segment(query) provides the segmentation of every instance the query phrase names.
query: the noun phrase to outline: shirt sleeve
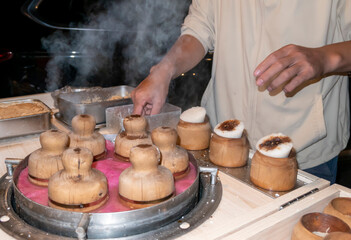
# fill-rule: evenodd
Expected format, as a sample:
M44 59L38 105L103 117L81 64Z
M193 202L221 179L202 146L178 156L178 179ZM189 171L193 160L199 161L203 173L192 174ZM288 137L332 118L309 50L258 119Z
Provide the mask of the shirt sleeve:
M344 41L348 41L351 40L351 1L349 0L344 0L339 2L338 11L339 9L338 19L340 26L342 34Z
M211 0L193 0L191 6L190 4L189 12L185 19L181 29L181 35L186 35L184 34L190 35L194 37L200 41L204 48L206 52L214 49L214 37L215 33L214 26L214 8L213 4L217 1Z

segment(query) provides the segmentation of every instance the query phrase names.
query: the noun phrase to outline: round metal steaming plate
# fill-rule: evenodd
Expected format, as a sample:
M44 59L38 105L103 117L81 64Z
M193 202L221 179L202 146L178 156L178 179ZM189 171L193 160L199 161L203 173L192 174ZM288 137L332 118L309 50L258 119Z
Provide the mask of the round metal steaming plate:
M171 238L175 237L190 231L210 217L217 207L220 201L222 193L222 187L220 181L217 181L215 185L210 185L210 176L201 174L200 180L193 187L194 189L187 190L183 197L174 198L167 202L148 208L130 211L132 213L122 214L96 213L89 214L90 220L87 232L88 238L97 238L102 239L107 238L140 239ZM82 213L71 212L59 210L37 204L23 196L17 189L10 176L4 175L0 180L0 197L1 201L0 212L0 217L9 218L9 221L0 222L0 227L10 235L20 239L26 239L30 238L37 239L65 239L76 238L75 231L83 215ZM129 223L134 226L130 232L126 232L121 235L119 229L115 227L116 222L125 221L125 224L120 224L122 228L127 227ZM27 165L24 161L17 168L13 177L16 181L21 170ZM144 226L137 223L140 221L148 224ZM176 206L170 209L169 204ZM160 220L168 224L160 224ZM161 219L159 215L164 215ZM181 205L181 209L177 208Z

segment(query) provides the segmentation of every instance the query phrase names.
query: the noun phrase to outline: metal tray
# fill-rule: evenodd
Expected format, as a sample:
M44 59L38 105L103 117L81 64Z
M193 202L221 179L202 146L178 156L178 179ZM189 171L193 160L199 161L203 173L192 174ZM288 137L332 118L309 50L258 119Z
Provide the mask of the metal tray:
M44 132L50 128L50 119L51 111L49 107L39 100L35 99L25 99L21 100L5 101L0 103L12 103L10 104L17 103L19 104L24 103L37 103L43 106L47 111L43 113L36 114L18 117L5 119L0 119L0 139L10 138L11 137L15 137Z
M181 108L171 104L165 103L159 114L149 116L145 116L148 124L146 130L151 132L154 128L162 126L163 127L171 127L176 129L179 119L181 112ZM124 130L123 123L124 118L132 113L134 105L132 103L127 105L119 106L108 108L106 110L106 127L109 129L113 129L113 133L118 133Z
M105 88L95 88L91 90L87 91L76 92L62 93L57 97L57 103L60 114L62 121L71 126L71 121L74 116L80 114L88 114L94 116L97 124L103 123L106 121L105 112L106 108L110 107L123 105L132 103L132 101L129 95L134 88L126 85L113 87ZM120 99L110 100L115 96L120 96Z

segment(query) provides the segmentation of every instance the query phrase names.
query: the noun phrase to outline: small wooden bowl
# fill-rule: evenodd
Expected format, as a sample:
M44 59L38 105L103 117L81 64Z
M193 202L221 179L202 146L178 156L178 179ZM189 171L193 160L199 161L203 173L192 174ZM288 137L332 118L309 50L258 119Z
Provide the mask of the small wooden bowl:
M211 134L211 128L208 117L206 115L205 121L202 123L194 123L186 122L180 119L180 120L177 126L177 131L179 138L178 138L180 146L188 150L202 150L208 148L209 146Z
M251 163L250 178L251 182L260 187L268 190L277 191L286 191L290 190L295 186L297 178L297 169L296 152L293 148L288 158L277 158L269 157L264 155L258 151L256 151L252 159Z
M241 138L228 138L222 137L214 133L211 138L210 143L209 157L210 161L217 165L225 167L241 167L246 165L248 159L249 149L249 144L245 133L244 132Z
M125 205L131 208L142 208L151 206L157 204L170 198L174 195L175 192L174 179L171 171L165 167L159 165L160 154L158 150L154 145L148 144L141 144L143 145L138 145L132 148L130 152L130 159L132 166L126 169L120 174L118 190L119 192L119 200Z
M351 240L351 233L337 232L334 232L327 234L327 236L322 239L324 240Z
M131 115L126 117L123 121L123 123L125 130L116 136L115 143L115 153L123 158L121 160L129 161L130 152L131 148L137 145L142 144L153 144L149 133L146 131L147 123L146 119L140 115Z
M312 212L314 213L309 213L302 216L299 221L295 226L293 230L292 236L291 240L322 240L323 236L316 235L319 233L324 234L322 233L337 232L344 232L348 233L351 231L349 226L344 222L338 218L324 213Z
M351 227L351 198L343 197L337 197L339 198L334 198L326 207L323 212L334 216L339 218L349 225L350 229Z
M104 157L106 152L105 145L105 139L102 134L96 131L95 130L96 123L95 119L92 115L84 114L76 115L72 120L72 126L73 132L69 133L70 141L70 147L74 148L77 147L83 147L87 148L92 152L95 159L100 159Z
M175 178L179 179L187 175L189 171L189 158L188 153L185 149L181 147L176 145L178 135L175 129L170 127L158 127L153 130L151 134L151 138L153 142L159 149L161 153L161 165L164 166L170 170Z

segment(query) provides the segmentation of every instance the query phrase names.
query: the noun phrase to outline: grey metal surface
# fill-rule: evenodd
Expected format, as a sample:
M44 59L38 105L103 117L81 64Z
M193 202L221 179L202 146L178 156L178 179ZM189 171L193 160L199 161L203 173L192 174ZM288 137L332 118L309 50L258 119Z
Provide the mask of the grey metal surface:
M42 105L47 111L43 113L13 118L5 119L0 119L0 139L4 139L32 134L40 133L45 131L50 128L50 119L51 111L49 107L45 105L42 101L35 99L22 99L24 100L4 101L0 103L37 103Z
M145 116L148 123L146 131L152 131L154 128L162 126L163 127L171 127L176 129L179 119L181 112L181 108L171 104L165 103L159 114L149 116ZM110 129L113 133L118 133L125 129L123 129L123 119L128 115L132 114L133 108L133 104L127 104L129 105L124 105L112 107L106 109L106 128Z
M75 212L64 211L55 209L38 204L25 197L17 188L15 184L21 171L27 166L28 157L16 167L12 178L5 174L0 180L0 212L1 216L5 215L10 217L11 225L20 225L20 228L11 228L8 224L0 222L0 226L4 231L17 238L22 239L27 239L29 234L34 239L63 239L80 237L84 236L86 230L88 239L103 239L107 238L128 239L155 239L159 238L166 239L173 238L192 230L210 217L217 207L220 201L222 194L222 188L220 180L211 185L211 176L204 174L198 174L195 182L183 193L165 202L152 207L124 212L114 213L89 213L89 221L85 221L84 214ZM185 222L189 227L183 229L180 225ZM196 160L191 156L191 162L197 166ZM11 184L13 178L14 182Z
M82 92L86 92L93 91L97 89L101 89L101 87L77 87L66 85L68 86L65 86L52 92L51 95L54 101L54 105L57 109L58 108L57 101L59 96L64 93L69 93Z
M298 179L297 180L295 185L293 189L289 191L272 191L261 188L253 184L250 180L250 171L251 159L249 158L247 163L245 166L236 168L221 167L214 164L209 160L209 151L207 148L206 150L194 151L189 151L197 160L199 166L202 167L217 167L220 171L225 173L229 175L255 189L273 198L276 198L292 191L308 183L306 183Z
M71 126L71 121L74 116L80 114L89 114L95 117L96 123L99 124L106 122L105 114L105 110L109 107L130 104L131 102L130 94L134 87L123 85L121 86L112 87L106 88L94 88L90 91L70 92L66 92L62 93L57 96L57 104L60 114L61 119L67 124ZM119 96L122 98L114 100L110 100L110 98L115 96Z

